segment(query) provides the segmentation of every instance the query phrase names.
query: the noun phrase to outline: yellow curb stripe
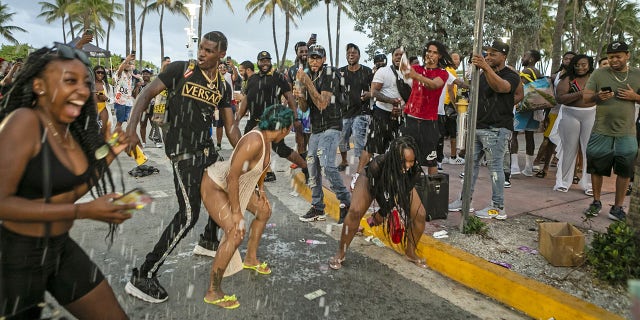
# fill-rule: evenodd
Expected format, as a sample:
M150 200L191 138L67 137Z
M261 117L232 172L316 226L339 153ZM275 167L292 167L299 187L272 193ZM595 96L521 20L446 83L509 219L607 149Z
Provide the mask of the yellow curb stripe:
M548 319L552 317L557 320L564 319L623 319L622 317L581 299L545 284L532 280L517 273L489 262L431 237L423 235L417 247L417 255L426 260L430 268L449 278L520 311L536 319ZM371 229L364 218L360 223L366 235L374 235L400 254L404 254L404 247L400 244L393 244L384 230L380 225ZM324 187L325 214L336 220L339 216L339 202L333 193L328 189ZM311 199L311 190L304 182L304 175L300 173L293 177L293 183L297 192L307 200Z

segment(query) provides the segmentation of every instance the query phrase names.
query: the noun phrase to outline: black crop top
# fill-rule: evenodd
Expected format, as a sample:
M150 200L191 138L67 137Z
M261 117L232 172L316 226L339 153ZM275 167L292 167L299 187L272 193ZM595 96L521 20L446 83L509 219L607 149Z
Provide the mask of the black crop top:
M49 180L51 185L51 196L56 195L70 191L76 186L80 185L88 181L88 175L89 169L80 175L75 175L61 163L53 152L49 144L47 139L44 139L39 153L34 158L30 159L26 167L23 175L16 192L16 196L31 199L39 199L44 197L44 157L44 152L47 152L50 161L49 168L51 172ZM41 133L43 130L42 123L40 125Z

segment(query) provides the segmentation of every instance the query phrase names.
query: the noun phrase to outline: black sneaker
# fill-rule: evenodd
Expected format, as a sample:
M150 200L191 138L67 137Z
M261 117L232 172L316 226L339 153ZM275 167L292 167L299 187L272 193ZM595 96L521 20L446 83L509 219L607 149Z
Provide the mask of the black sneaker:
M345 218L349 210L349 206L343 203L341 203L340 206L340 215L337 224L343 224Z
M311 207L304 216L300 216L299 219L301 221L306 222L321 221L325 221L326 219L325 214L323 210L319 210L313 207Z
M132 271L132 275L130 281L126 284L125 289L127 293L144 301L154 303L160 303L165 301L168 299L168 295L165 289L160 284L156 276L150 278L146 277L140 277L138 268L134 268Z
M626 191L626 196L630 196L632 192L633 188L632 189L632 184L631 182L628 186L628 187Z
M205 239L204 235L200 233L200 239L197 244L194 248L193 253L198 255L202 255L211 257L215 257L217 249L218 249L219 242Z
M612 206L609 213L608 218L612 220L619 221L625 221L626 219L626 214L623 209L623 207L613 206Z
M271 182L276 181L276 175L272 172L267 172L264 179L264 182Z
M601 201L597 200L594 200L584 212L583 212L585 216L590 217L597 217L600 212L602 208L602 206Z

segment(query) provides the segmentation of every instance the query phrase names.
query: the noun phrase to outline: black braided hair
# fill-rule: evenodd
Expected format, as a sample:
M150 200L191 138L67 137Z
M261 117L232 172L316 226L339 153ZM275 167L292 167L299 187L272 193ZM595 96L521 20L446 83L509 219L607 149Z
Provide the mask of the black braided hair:
M566 66L566 71L560 78L562 79L569 76L569 80L574 80L577 76L576 72L575 67L579 60L583 59L587 59L589 67L588 72L587 70L587 75L590 75L594 70L594 61L593 57L585 55L586 54L576 54L572 59L569 64L569 65Z
M410 136L403 136L395 139L391 142L388 151L385 153L384 164L380 169L381 173L380 177L373 187L375 194L383 194L396 204L400 212L404 219L405 227L405 232L403 242L405 244L413 222L410 215L412 196L412 191L415 182L414 178L419 172L420 168L417 159L418 149L415 140ZM416 157L416 161L413 167L409 168L405 173L404 168L405 162L404 153L404 149L412 149ZM417 238L412 240L417 242ZM389 224L386 224L387 229Z
M104 136L100 132L97 120L97 110L93 95L89 95L88 99L82 107L79 115L69 126L69 131L78 142L86 157L89 165L87 184L91 186L90 190L92 197L100 196L116 190L111 172L105 159L96 159L94 151L105 144ZM49 48L44 47L30 54L8 93L4 96L0 104L0 122L12 112L20 108L29 108L33 109L37 106L36 102L37 96L33 89L33 79L41 76L49 63L66 59L59 56ZM114 236L117 225L111 223L107 236L110 246L113 242ZM88 76L92 74L91 69L87 67ZM90 80L93 92L93 79Z

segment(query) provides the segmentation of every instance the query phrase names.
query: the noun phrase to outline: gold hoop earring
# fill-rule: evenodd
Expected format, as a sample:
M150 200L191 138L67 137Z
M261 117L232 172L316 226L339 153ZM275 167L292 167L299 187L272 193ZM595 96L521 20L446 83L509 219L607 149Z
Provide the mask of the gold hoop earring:
M42 96L43 94L44 96L45 92L46 91L42 90L38 92L38 95Z

